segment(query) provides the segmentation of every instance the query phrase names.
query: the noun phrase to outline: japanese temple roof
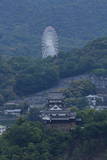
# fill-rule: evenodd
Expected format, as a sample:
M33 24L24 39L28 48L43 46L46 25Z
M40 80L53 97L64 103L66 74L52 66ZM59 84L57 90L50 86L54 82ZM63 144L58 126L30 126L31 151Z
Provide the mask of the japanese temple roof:
M50 114L48 113L53 114L51 113L62 114L60 113L65 114L63 113L68 114L75 114L75 112L72 112L68 110L59 110L61 111L57 110L59 111L53 110L42 110L44 111L40 111L40 113L46 113Z

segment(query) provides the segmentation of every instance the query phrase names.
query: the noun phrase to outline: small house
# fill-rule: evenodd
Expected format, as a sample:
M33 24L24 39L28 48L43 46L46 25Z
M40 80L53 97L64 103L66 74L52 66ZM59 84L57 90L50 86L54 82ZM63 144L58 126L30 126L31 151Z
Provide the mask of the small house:
M4 114L7 115L9 115L18 116L16 117L20 116L21 112L21 109L7 109L9 110L4 110Z

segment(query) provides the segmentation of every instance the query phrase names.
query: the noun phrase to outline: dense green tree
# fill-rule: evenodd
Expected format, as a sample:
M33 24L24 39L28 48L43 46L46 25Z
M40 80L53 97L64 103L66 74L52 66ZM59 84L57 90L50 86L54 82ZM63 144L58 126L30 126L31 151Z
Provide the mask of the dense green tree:
M75 126L75 129L74 129L69 132L64 132L60 130L50 129L43 125L43 124L36 122L31 122L25 119L22 119L18 120L16 124L12 127L7 130L0 138L0 159L3 160L11 160L9 159L18 160L22 159L27 160L39 160L46 159L44 160L54 159L58 160L66 158L68 160L69 158L73 160L83 160L94 159L98 153L103 153L104 150L106 156L107 138L107 112L102 111L90 110L80 110L82 111L77 110L78 114L78 117L81 117L83 122L81 126ZM106 159L101 159L104 160Z
M90 82L92 81L86 80L76 80L75 82L74 80L71 84L70 88L66 90L65 90L64 94L67 98L72 97L79 97L86 96L90 94L95 94L96 92L96 88L94 84L92 83Z

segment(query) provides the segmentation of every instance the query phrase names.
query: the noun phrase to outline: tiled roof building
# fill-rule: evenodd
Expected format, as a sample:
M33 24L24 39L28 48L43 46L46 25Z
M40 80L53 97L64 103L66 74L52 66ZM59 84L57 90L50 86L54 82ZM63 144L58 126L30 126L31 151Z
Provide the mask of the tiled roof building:
M58 128L62 129L60 128L67 130L65 129L70 129L75 123L76 117L76 113L74 112L72 112L64 107L64 104L62 100L60 99L49 99L48 102L48 108L47 110L43 110L40 112L40 116L43 121L49 126L53 128L56 127L54 128Z

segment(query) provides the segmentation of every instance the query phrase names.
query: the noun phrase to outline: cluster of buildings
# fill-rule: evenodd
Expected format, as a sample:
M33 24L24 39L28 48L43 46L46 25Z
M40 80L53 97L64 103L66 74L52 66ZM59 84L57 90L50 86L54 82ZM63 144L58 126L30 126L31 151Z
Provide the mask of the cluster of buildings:
M43 122L47 127L59 129L68 130L72 129L77 123L81 121L80 119L77 119L77 115L76 112L73 112L68 109L64 106L64 103L62 99L48 99L48 101L47 105L44 110L41 110L39 116ZM14 103L6 103L5 106L5 108L8 108L4 110L4 115L9 115L13 116L18 117L21 115L21 109L20 109L18 104ZM0 134L1 136L6 129L6 126L0 126ZM16 108L12 109L9 109L10 106L14 106ZM28 107L28 113L29 111L30 107L29 109Z
M0 117L1 123L3 120L6 121L4 120L8 121L12 119L12 120L18 118L16 117L20 117L22 109L21 111L20 106L20 105L14 102L9 103L11 102L7 103L5 103L3 107L3 109L4 110L0 111ZM1 135L6 131L7 127L8 126L0 125L0 135Z
M73 129L75 126L76 125L81 124L82 122L81 118L78 118L76 112L72 111L66 107L65 108L64 103L62 99L48 99L47 108L44 108L46 109L40 111L40 117L44 123L45 123L47 127L60 129L67 130ZM89 106L90 109L101 110L107 109L107 103L106 101L107 97L105 97L101 95L89 95L85 98L87 98Z
M39 117L45 125L46 126L50 128L61 129L67 131L71 130L77 125L82 123L82 119L77 117L77 113L75 111L71 111L68 107L66 107L64 103L63 98L52 97L48 99L47 104L44 109L42 108L39 114ZM107 109L107 106L105 105L104 104L106 98L100 95L89 95L85 98L87 98L89 106L89 108L99 110ZM4 106L3 114L6 116L8 116L8 115L16 117L16 118L21 116L22 112L22 109L20 108L20 104L15 102L10 102L12 103L6 103ZM6 126L4 126L0 125L0 134L1 136L6 129ZM34 109L34 105L29 105L27 112L29 112L33 107Z

